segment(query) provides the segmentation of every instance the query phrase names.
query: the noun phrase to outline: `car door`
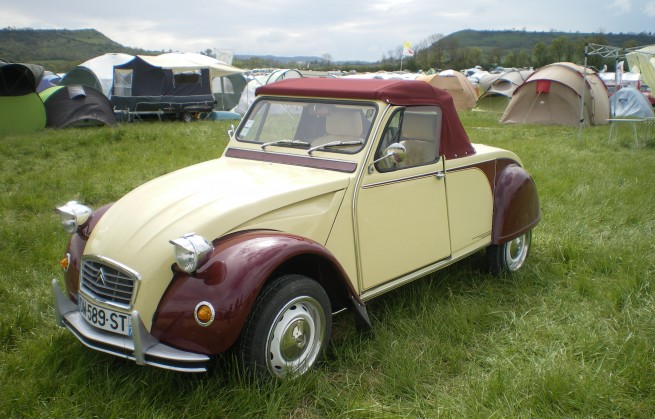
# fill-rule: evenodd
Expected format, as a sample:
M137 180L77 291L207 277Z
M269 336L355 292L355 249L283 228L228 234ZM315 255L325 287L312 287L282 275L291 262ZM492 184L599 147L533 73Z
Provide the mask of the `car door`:
M441 113L439 107L413 107L398 110L389 119L368 170L362 176L356 199L357 234L360 263L360 285L363 291L368 290L450 256L451 252L445 184L444 161L438 154ZM395 162L392 157L384 157L389 144L403 144L405 159L401 162Z

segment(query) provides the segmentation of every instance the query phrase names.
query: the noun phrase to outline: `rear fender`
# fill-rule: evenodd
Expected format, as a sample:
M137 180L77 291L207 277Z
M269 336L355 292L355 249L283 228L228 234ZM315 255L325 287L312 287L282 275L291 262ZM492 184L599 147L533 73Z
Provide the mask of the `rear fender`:
M533 229L539 222L541 218L541 209L537 189L534 181L528 172L515 162L498 169L496 177L494 199L492 238L492 243L498 245L511 240Z
M157 309L151 333L162 342L181 349L209 355L213 355L226 351L236 342L253 304L265 283L283 274L292 272L305 275L319 282L327 291L334 310L358 304L363 307L348 278L338 262L330 252L317 242L301 237L273 231L250 231L227 236L214 241L214 249L208 261L194 273L188 274L174 269L174 276ZM200 326L194 318L194 309L202 300L211 303L215 311L214 321L206 327Z

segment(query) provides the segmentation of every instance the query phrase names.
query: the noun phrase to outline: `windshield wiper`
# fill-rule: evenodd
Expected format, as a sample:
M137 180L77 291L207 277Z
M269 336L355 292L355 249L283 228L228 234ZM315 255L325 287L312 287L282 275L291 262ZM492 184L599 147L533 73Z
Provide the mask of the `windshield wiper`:
M335 147L345 147L365 144L363 139L356 139L358 140L346 141L341 140L329 142L325 144L320 145L309 148L308 153L310 155L317 150Z
M261 149L264 150L269 146L274 145L295 146L304 147L309 147L310 145L311 144L305 141L297 140L280 139L282 140L278 140L265 143L261 145Z

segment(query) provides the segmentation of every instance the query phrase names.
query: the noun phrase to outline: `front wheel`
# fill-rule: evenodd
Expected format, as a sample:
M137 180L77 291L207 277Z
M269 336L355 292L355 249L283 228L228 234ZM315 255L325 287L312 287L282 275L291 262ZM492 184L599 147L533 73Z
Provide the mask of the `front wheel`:
M490 245L487 249L487 256L489 268L493 273L510 272L518 271L523 265L528 255L531 243L532 232L529 231L514 239L500 245Z
M240 355L247 369L258 375L270 375L278 378L298 376L303 374L316 364L322 357L328 342L331 330L331 312L329 299L325 291L317 282L300 275L286 275L270 283L263 289L254 305L244 328L240 343Z

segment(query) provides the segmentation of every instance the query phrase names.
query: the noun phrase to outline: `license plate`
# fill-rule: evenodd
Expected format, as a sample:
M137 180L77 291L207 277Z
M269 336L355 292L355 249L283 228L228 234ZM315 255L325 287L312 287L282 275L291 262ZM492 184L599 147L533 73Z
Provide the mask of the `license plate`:
M95 305L87 300L80 294L78 294L78 309L86 321L95 327L115 333L127 336L132 336L132 330L130 318L128 314L121 313Z

